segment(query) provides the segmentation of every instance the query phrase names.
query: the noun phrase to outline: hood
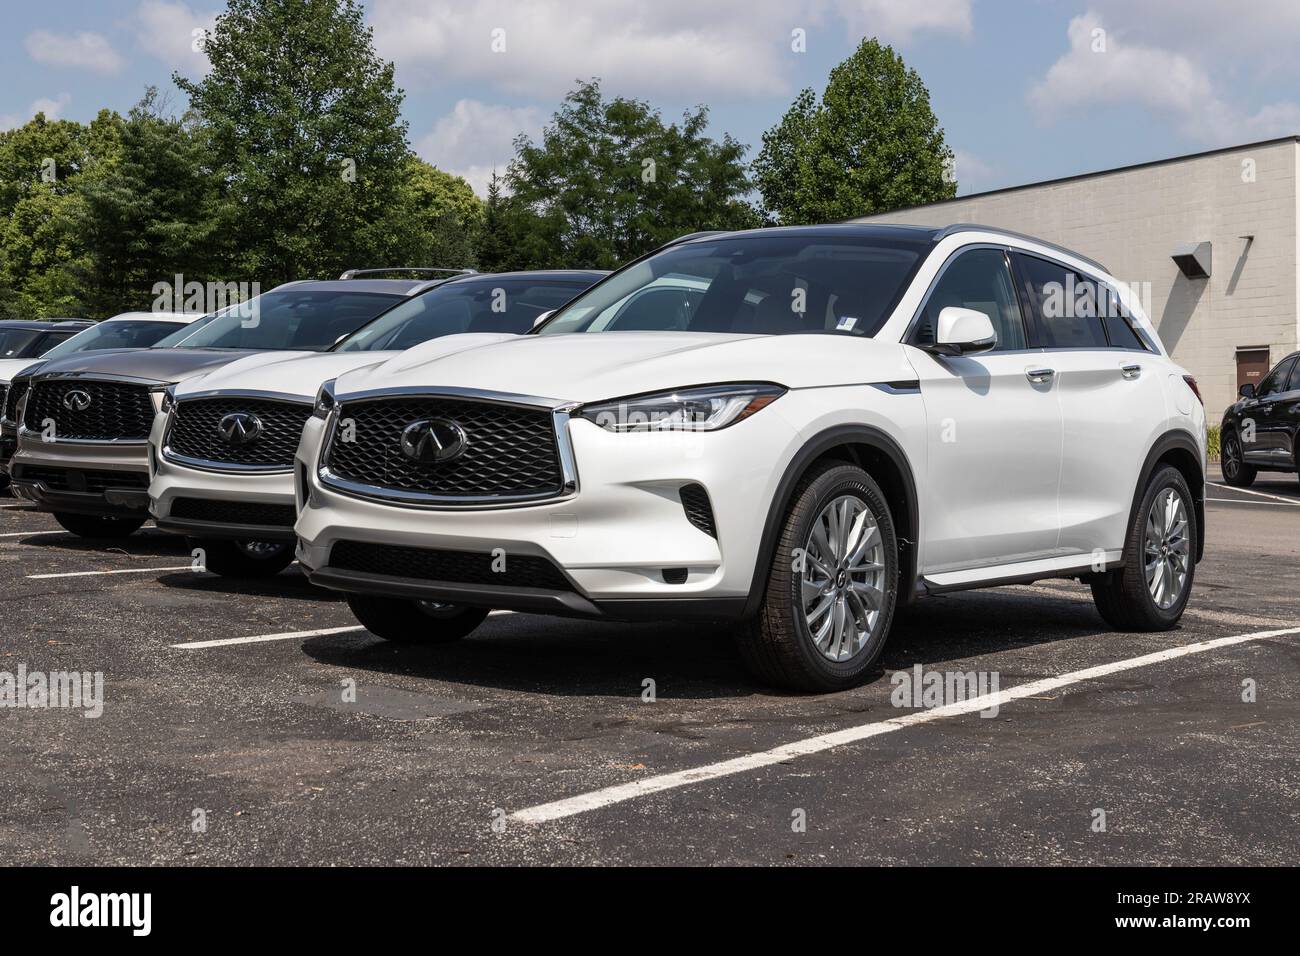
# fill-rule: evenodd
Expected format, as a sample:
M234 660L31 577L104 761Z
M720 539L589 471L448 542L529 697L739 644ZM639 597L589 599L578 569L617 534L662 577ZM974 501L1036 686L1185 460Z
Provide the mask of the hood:
M29 357L24 359L6 359L0 360L0 385L7 385L21 372L29 368L34 368L42 364L42 359Z
M238 350L172 348L120 350L80 353L49 361L39 369L41 375L72 374L78 373L143 379L161 383L175 383L205 369L226 364L256 352Z
M747 335L679 332L605 332L518 336L452 336L447 339L497 338L491 342L449 354L430 354L423 345L382 363L339 376L336 388L337 395L373 389L438 386L499 391L567 401L589 402L653 391L725 382L767 381L795 388L907 380L917 378L900 345L863 338L823 334Z
M314 400L322 384L350 370L384 361L401 353L393 351L356 351L343 353L295 352L275 352L255 353L190 377L178 386L175 393L178 398L216 390L235 393L272 393Z

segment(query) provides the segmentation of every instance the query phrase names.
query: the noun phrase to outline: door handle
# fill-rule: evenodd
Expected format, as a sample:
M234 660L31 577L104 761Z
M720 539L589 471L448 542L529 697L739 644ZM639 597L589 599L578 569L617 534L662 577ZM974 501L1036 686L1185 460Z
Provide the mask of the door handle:
M1136 379L1141 375L1142 367L1138 364L1125 364L1120 366L1123 379L1131 380Z
M1031 383L1040 384L1050 382L1054 378L1055 370L1050 368L1030 368L1026 370L1026 377Z

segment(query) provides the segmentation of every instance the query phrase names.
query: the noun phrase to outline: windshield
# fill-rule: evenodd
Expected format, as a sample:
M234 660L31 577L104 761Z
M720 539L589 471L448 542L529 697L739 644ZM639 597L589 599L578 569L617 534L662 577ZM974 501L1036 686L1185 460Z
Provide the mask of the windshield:
M219 317L220 313L213 313L201 317L178 327L172 326L176 329L153 343L152 348L168 348L173 347L209 324Z
M919 240L767 234L697 241L673 247L632 266L575 300L539 329L539 334L620 331L679 331L753 334L831 333L874 336L889 315L929 245Z
M40 333L30 329L0 329L0 358L9 358L24 357L24 350L31 345Z
M483 277L469 280L458 280L436 287L397 306L338 345L337 351L403 350L440 336L468 332L488 332L521 334L530 330L538 316L559 307L590 286L594 280L575 279L501 278Z
M111 349L147 348L183 326L174 321L141 319L137 320L120 319L102 322L75 335L43 354L42 358L51 359L78 352Z
M222 312L196 332L183 336L174 347L191 348L324 351L341 337L351 333L399 301L402 297L377 293L324 290L304 290L289 288L269 292Z

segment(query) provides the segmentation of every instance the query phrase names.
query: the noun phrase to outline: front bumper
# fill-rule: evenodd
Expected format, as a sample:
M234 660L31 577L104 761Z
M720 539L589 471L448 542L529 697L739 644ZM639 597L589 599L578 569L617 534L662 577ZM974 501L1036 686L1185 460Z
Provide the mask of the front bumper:
M160 414L155 421L150 440L149 467L149 509L159 529L198 538L294 542L294 485L292 471L264 472L229 472L191 467L169 459L162 451L168 423L166 414Z
M41 510L113 517L148 517L148 451L146 442L86 442L66 441L42 442L39 433L18 427L16 450L9 464L12 490L15 496L35 503Z
M751 586L767 509L783 467L798 442L798 431L774 411L713 433L613 434L586 420L574 419L567 426L578 473L578 492L562 499L509 507L441 508L394 504L356 496L322 484L317 466L327 423L314 417L305 428L296 466L298 560L316 584L339 590L515 610L618 619L735 618L743 613ZM507 582L511 558L540 559L553 565L563 580L563 586L532 587L525 583L492 584L490 574L456 581L429 574L403 573L401 559L389 561L382 572L330 563L339 542L439 552L443 567L455 567L458 554L468 567L496 554L504 558ZM714 517L715 537L689 521L680 490L691 484L705 489Z

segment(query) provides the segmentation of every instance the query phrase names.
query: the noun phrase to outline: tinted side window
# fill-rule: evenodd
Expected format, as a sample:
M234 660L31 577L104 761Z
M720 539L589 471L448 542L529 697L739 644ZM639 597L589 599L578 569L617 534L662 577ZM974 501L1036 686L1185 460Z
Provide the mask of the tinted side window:
M933 344L939 315L945 307L958 307L976 310L989 316L997 336L995 351L1023 349L1027 346L1024 327L1004 251L996 249L978 249L961 253L947 264L929 295L911 341L918 345Z
M1256 392L1257 396L1262 397L1267 395L1281 393L1284 389L1288 378L1295 363L1295 358L1287 358L1277 365L1260 384Z
M1300 361L1295 361L1290 372L1288 383L1286 387L1286 391L1295 391L1300 390Z
M1099 283L1099 299L1100 311L1108 338L1112 347L1144 351L1148 351L1146 344L1137 329L1135 319L1129 310L1124 306L1117 290L1105 283Z
M1063 266L1031 255L1016 253L1016 261L1030 310L1038 326L1044 347L1061 349L1076 348L1106 348L1108 344L1100 315L1098 283Z

